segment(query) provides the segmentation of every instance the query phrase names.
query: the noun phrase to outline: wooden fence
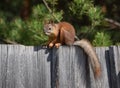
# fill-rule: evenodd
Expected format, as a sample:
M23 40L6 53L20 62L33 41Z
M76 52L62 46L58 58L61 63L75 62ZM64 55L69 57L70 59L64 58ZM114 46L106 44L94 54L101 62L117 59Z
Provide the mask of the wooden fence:
M95 48L97 54L100 59L100 61L102 69L102 74L100 78L96 79L94 79L93 72L92 72L90 64L86 58L88 58L81 48L80 48L76 46L62 46L58 49L47 49L43 47L37 46L33 46L13 45L0 45L0 88L120 88L120 46L102 47Z

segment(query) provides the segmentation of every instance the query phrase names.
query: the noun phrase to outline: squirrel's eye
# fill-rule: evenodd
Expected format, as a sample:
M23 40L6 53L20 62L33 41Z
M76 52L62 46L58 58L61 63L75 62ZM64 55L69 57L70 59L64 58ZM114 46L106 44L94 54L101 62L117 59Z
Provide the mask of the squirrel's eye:
M51 30L51 28L48 29Z

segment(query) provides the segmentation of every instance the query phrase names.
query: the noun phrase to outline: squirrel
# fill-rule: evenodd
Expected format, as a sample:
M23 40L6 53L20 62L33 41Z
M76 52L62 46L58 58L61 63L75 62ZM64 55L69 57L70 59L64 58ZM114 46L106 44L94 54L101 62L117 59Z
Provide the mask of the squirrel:
M97 56L95 51L94 50L92 45L88 40L84 39L78 40L80 41L75 41L75 30L74 28L70 23L66 22L60 22L58 23L45 23L44 26L44 33L49 37L48 46L51 48L55 46L57 48L59 48L60 45L73 45L80 46L82 49L83 47L83 49L89 57L90 59L91 64L94 74L95 78L100 76L101 74L101 67Z

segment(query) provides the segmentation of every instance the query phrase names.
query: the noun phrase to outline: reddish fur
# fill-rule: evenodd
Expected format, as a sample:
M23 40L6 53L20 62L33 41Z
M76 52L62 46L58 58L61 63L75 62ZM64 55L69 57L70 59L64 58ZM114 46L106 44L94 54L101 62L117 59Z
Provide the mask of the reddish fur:
M74 27L70 24L66 22L62 22L58 23L60 30L59 28L60 32L60 41L58 41L62 44L72 45L74 43L75 31Z
M92 64L95 75L95 77L99 77L101 73L100 64L98 60L98 58L95 52L94 51L92 46L89 41L88 41L84 39L83 39L79 41L75 42L74 37L75 39L75 31L74 27L70 24L66 22L61 22L57 24L51 24L53 28L53 31L51 32L52 34L47 36L49 36L49 47L53 47L54 45L58 48L61 44L64 45L62 44L71 45L77 45L83 48L88 55L91 59L91 62L95 62L93 63ZM46 24L45 28L46 27L48 27L48 28L45 29L48 29L49 28L48 24Z

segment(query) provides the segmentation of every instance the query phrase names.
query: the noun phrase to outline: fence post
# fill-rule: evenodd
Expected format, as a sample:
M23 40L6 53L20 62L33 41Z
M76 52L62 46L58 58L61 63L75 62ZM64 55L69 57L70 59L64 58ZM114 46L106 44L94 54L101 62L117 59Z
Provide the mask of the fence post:
M57 53L58 51L58 73L59 83L58 88L87 88L86 85L87 84L86 81L87 81L86 78L87 77L86 74L87 74L86 71L86 62L85 55L81 49L82 48L71 46L62 46L58 49Z
M0 45L0 88L6 88L6 81L7 71L6 73L7 69L7 63L6 65L7 59L7 49L6 45Z
M115 46L111 46L110 49L110 63L111 67L110 65L111 69L111 77L110 75L111 79L111 88L120 88L120 45L119 47Z
M108 69L107 65L110 63L106 62L106 59L109 59L108 54L109 53L105 53L108 51L108 47L96 47L95 50L99 59L101 66L101 76L99 78L95 79L93 74L93 70L92 70L90 65L89 64L90 70L90 82L91 88L110 88L109 82L108 79L107 67Z

